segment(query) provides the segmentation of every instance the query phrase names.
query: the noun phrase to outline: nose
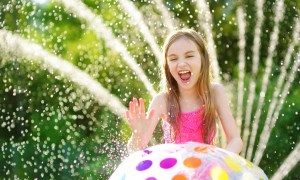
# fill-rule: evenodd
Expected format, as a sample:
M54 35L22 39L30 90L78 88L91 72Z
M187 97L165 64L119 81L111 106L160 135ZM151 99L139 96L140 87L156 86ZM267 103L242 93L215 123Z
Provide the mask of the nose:
M187 66L187 65L186 61L182 60L180 60L178 64L178 67L183 67Z

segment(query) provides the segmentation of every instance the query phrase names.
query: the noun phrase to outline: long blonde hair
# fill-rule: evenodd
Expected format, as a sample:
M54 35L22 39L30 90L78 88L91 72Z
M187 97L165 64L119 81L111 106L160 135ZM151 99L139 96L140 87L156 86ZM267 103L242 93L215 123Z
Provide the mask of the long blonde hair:
M205 44L203 40L196 31L189 29L184 30L179 30L169 35L165 42L163 50L164 50L163 70L164 74L163 80L164 90L166 94L167 106L167 120L170 124L172 128L172 132L174 133L173 138L177 136L179 131L180 124L178 114L180 113L179 94L178 84L171 74L168 66L167 59L167 53L170 46L177 40L181 38L186 38L194 42L198 49L201 56L201 64L200 73L199 77L197 81L197 90L200 98L204 104L203 117L203 124L202 137L205 143L211 144L216 131L216 123L215 102L212 93L210 77L210 65L208 53L205 47Z

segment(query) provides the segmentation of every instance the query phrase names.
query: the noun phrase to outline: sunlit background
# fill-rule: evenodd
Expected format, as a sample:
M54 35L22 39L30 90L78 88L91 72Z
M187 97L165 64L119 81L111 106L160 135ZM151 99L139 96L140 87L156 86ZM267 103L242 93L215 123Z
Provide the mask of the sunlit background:
M124 114L132 97L144 97L148 106L153 95L159 91L161 75L160 66L162 58L161 52L164 39L173 30L183 28L193 28L205 38L211 59L212 70L215 80L225 84L231 107L245 144L242 156L260 166L271 179L300 179L300 120L300 87L299 67L300 61L299 49L300 37L300 0L256 0L221 0L208 1L200 0L144 0L140 1L116 0L0 0L0 149L0 179L27 179L39 178L54 179L107 179L119 164L126 153L126 144L131 132L125 121ZM151 144L161 143L161 130L158 126ZM225 138L219 130L217 145L222 147L225 143Z

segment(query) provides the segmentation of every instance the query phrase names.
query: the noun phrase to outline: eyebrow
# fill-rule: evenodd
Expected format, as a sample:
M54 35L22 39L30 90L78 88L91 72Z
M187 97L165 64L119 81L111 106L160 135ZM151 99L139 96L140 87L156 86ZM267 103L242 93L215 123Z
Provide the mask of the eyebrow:
M185 54L193 53L196 52L192 50L190 51L185 52ZM175 54L172 54L168 55L168 57L175 56L177 55Z
M190 51L188 51L184 54L192 53L196 52L192 50Z

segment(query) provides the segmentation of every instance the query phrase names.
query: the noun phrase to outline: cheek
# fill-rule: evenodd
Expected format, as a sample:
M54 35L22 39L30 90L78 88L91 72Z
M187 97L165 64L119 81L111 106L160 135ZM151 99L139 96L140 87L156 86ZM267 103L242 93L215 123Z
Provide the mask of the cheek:
M196 60L193 66L195 67L196 70L197 68L197 72L200 72L202 64L201 62L197 61Z
M177 73L176 70L175 66L171 63L169 65L169 70L172 76L175 77L173 76Z
M173 64L168 62L167 66L168 66L169 71L171 72L173 68L172 65Z
M192 68L193 74L193 75L198 77L200 75L201 71L201 64L197 63L194 63L190 65L194 68Z

